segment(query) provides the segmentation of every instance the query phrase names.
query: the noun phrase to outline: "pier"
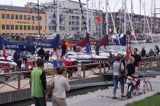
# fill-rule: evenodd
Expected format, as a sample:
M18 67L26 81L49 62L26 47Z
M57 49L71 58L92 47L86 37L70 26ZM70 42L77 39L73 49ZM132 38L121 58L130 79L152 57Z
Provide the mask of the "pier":
M81 68L80 73L78 72L79 70L72 75L69 79L69 82L71 86L71 90L79 89L85 87L91 87L105 85L107 89L107 87L112 86L112 72L108 67L110 66L108 61L107 60L105 61L90 64L82 65L78 65L66 67L66 69L76 68L80 67ZM3 104L15 102L24 100L32 98L31 97L30 93L29 76L30 72L25 72L27 71L23 72L16 72L10 73L0 74L0 83L1 81L0 88L0 104ZM158 74L160 63L160 57L152 57L150 58L143 58L139 70L143 72L142 74L144 74L150 76L151 74L149 73L147 74L148 69L151 72L155 70L158 72L153 74L154 75L160 74L159 72ZM53 69L47 69L49 70L45 70L47 75L47 81L50 81L56 73L57 72ZM5 80L8 76L9 80L5 81Z

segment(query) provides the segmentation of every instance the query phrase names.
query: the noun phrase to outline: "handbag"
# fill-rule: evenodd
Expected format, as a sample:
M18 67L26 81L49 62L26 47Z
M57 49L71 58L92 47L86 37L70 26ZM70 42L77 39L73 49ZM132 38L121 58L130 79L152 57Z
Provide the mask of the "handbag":
M125 69L122 70L121 67L122 63L120 63L119 72L119 78L125 78Z

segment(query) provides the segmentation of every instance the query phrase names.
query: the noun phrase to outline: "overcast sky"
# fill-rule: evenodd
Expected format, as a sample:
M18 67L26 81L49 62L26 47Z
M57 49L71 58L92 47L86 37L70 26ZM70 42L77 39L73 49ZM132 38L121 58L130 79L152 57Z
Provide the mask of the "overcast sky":
M142 1L141 9L141 13L144 14L144 9L146 13L146 15L151 15L151 3L152 5L151 1L153 0L133 0L133 7L134 13L139 14L140 12L140 2L138 1ZM0 0L0 4L5 5L10 5L23 6L28 2L35 2L36 4L37 0ZM122 1L124 0L107 0L109 1L110 9L109 11L118 11L122 6ZM89 0L89 7L92 8L99 9L99 1L100 1L100 9L103 9L104 11L105 7L105 0L94 0ZM127 8L129 9L127 9L130 13L131 11L131 0L127 0ZM155 0L156 2L156 8L160 8L160 0ZM48 1L49 2L54 0L40 0L40 2L46 2ZM160 9L156 9L156 11L160 13ZM84 3L87 1L85 0L80 0ZM80 1L78 0L73 0L76 1ZM145 9L143 8L145 7ZM144 5L145 3L145 6Z

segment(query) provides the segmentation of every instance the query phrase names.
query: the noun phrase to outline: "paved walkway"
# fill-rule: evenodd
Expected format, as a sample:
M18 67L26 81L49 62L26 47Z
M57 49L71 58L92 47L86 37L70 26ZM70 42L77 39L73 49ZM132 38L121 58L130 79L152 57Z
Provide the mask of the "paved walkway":
M110 89L102 90L103 91L100 90L93 93L91 93L84 95L77 96L70 98L67 99L67 101L69 105L70 106L124 106L128 103L132 103L132 102L140 100L152 95L160 91L160 77L156 77L158 78L153 78L149 79L152 84L153 90L153 92L148 93L144 95L137 96L131 99L123 100L120 98L115 100L111 98L112 96L112 87L108 88ZM120 91L119 89L117 93L118 95L119 93L119 95L116 96L120 97L120 95Z
M160 91L160 77L156 77L158 78L151 78L149 79L152 84L153 90L154 91L143 95L142 95L131 98L133 99L122 100L121 98L117 99L115 99L115 100L111 98L112 96L112 89L114 88L110 87L109 89L104 90L100 90L90 93L89 93L85 95L81 95L75 96L68 98L67 99L68 106L124 106L128 103L132 103L132 102L140 100L145 98L151 96ZM117 97L121 97L120 96L120 90L118 90L117 95L118 93ZM51 103L47 103L48 105L46 106L52 106ZM32 106L34 106L33 104Z

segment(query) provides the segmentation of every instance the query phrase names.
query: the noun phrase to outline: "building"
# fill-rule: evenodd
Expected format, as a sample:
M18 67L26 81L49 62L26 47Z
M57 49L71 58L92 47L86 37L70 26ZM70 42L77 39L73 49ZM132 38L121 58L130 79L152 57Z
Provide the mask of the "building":
M158 17L151 17L142 15L127 13L127 18L126 23L127 21L126 27L128 32L131 32L133 30L137 33L141 33L139 34L146 33L160 33L160 18ZM115 12L109 13L109 28L110 30L114 30L114 25L112 20L112 16L115 23L116 31L119 32L123 32L124 30L124 20L123 16L124 18L124 13L120 11L119 12ZM131 23L132 21L132 25Z
M0 34L30 34L28 35L34 34L38 34L40 28L40 34L48 33L46 31L46 16L44 12L40 11L39 24L39 28L38 25L38 10L36 8L28 7L20 7L14 6L0 5Z
M79 2L74 1L70 0L60 0L60 34L76 34L80 33L81 34L85 34L85 30L83 22L81 10ZM57 32L56 30L57 24L57 7L56 3L50 2L45 3L41 4L42 7L44 7L44 11L45 11L47 16L46 20L46 26L48 34L53 34ZM94 10L89 10L89 33L90 35L94 35L100 37L103 35L103 26L102 17L103 13L102 11ZM87 14L86 11L85 4L82 4L84 13L85 21L86 19ZM100 21L99 22L95 21L99 18Z

